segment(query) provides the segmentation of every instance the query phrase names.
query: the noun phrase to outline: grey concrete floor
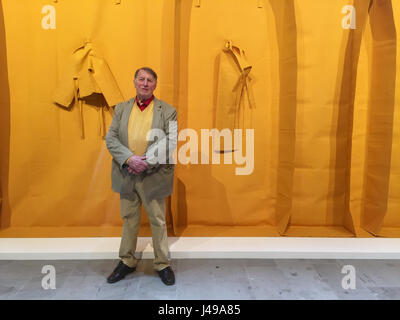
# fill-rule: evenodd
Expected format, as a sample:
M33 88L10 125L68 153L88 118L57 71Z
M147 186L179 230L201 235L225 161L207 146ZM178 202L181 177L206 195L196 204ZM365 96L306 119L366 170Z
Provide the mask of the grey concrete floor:
M176 285L166 287L152 268L152 260L140 260L136 271L115 284L108 284L105 279L117 265L118 260L100 260L10 261L0 260L0 300L51 299L63 300L68 299L101 300L106 299L195 300L222 300L226 299L233 300L342 300L346 299L369 300L400 300L400 260L337 260L289 259L190 259L172 260L172 266L176 276ZM42 273L42 268L47 265L53 266L55 271L55 289L43 289L42 283L48 283L49 273ZM355 289L342 287L350 281L344 281L354 274ZM349 273L344 267L349 265L354 272Z

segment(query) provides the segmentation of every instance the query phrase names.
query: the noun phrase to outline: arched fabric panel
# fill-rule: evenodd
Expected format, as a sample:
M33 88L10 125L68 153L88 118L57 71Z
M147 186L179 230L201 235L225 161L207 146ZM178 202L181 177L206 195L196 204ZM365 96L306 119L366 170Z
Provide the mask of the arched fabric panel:
M366 31L366 40L368 47L369 81L369 92L368 96L366 142L363 200L361 223L363 228L375 235L390 236L399 234L400 221L398 207L399 198L398 187L398 167L400 158L394 153L392 155L392 149L398 145L398 139L392 139L397 136L393 134L396 106L398 115L399 104L395 101L396 93L398 98L399 83L398 52L398 36L396 29L394 13L397 12L397 24L400 23L398 16L400 6L397 1L390 1L376 0L372 2L369 14L369 27Z
M173 101L178 113L178 131L188 127L187 123L188 103L188 70L187 68L189 56L189 30L191 18L191 11L194 4L193 1L185 1L179 0L175 2L175 20L174 29L175 33L174 44L174 88ZM187 225L187 206L186 189L184 184L179 177L178 170L185 169L178 165L175 167L174 186L174 191L170 198L171 200L172 219L174 232L176 235L180 235ZM182 144L178 140L178 150Z
M10 147L9 143L10 129L10 104L9 81L9 77L7 65L6 40L5 33L4 16L2 6L0 6L0 65L2 66L0 76L0 227L3 228L8 227L10 223L10 212L8 198L8 183L9 161L9 151Z
M391 48L388 53L392 64L392 69L390 73L393 77L395 72L394 92L391 91L392 95L389 99L389 103L393 103L393 95L394 97L394 111L391 104L388 105L389 115L392 113L393 118L387 122L386 134L392 137L390 142L392 143L387 197L388 195L387 206L387 210L383 222L382 227L376 235L388 237L400 237L400 46L400 1L392 1L392 12L387 14L389 19L387 23L388 33L393 36L393 23L391 19L393 17L396 31L395 38L388 39L391 44ZM390 89L393 90L393 78L389 81ZM389 135L391 130L393 130L393 134Z
M10 88L11 121L8 189L11 211L9 228L1 231L1 236L120 236L119 195L111 191L110 172L111 158L102 139L101 124L101 97L93 95L92 100L82 105L85 128L85 139L81 139L80 114L76 105L68 110L53 103L53 93L71 54L89 40L96 51L107 63L125 100L136 94L133 84L134 71L141 66L150 65L158 72L160 79L155 95L172 104L173 54L173 23L174 3L170 1L145 2L138 0L116 3L112 0L103 1L91 0L83 2L76 0L43 1L13 1L2 1L5 25L8 77ZM105 113L106 129L111 123L112 109ZM141 235L150 235L150 229L143 228ZM147 215L143 215L143 224L148 225ZM166 221L171 223L170 212Z
M353 5L356 10L355 17L356 25L356 29L350 29L347 37L343 37L342 47L345 47L345 53L343 57L343 70L338 73L337 86L337 91L339 95L336 137L337 141L336 146L335 163L338 168L344 168L344 171L337 170L335 177L336 182L333 189L334 195L340 195L341 186L344 186L344 202L342 207L340 202L333 205L332 212L344 210L345 214L343 223L346 229L358 236L367 236L369 235L356 224L357 217L351 210L350 206L351 190L352 158L353 141L354 111L356 87L357 81L361 76L358 75L358 67L362 40L368 16L368 12L370 5L369 1L355 0ZM344 138L341 139L344 133Z
M274 226L275 181L270 179L273 155L269 153L273 106L278 97L276 89L278 70L275 63L278 51L272 10L259 1L231 1L227 0L215 1L201 0L203 1L177 1L176 12L179 59L175 60L179 65L175 85L179 87L177 99L180 130L187 128L193 129L197 135L199 148L189 151L198 164L178 165L176 171L175 190L172 198L174 223L176 234L186 236L252 236L279 235ZM201 129L224 128L231 129L243 129L241 137L245 142L245 130L251 128L255 130L254 137L255 162L253 174L247 175L236 175L236 169L244 166L236 164L233 158L233 164L224 164L224 156L228 155L235 157L235 151L223 140L220 148L212 148L211 138L209 148L199 149L204 140L201 136ZM219 164L203 164L207 159L211 162L213 156L221 156ZM227 122L223 117L225 110L232 115ZM251 68L246 81L241 78L247 69ZM249 95L254 95L255 105L250 105ZM182 147L188 140L178 143L178 148ZM229 42L234 48L229 49ZM243 155L247 151L243 148Z
M355 236L354 224L349 205L350 194L351 150L354 96L359 50L369 3L365 1L333 1L328 3L304 1L295 6L296 19L298 31L298 68L297 89L295 151L292 206L289 227L285 235L298 236ZM355 18L357 26L355 29L341 27L344 16L342 9L347 5L355 8Z
M291 215L293 198L293 181L295 165L296 117L297 89L298 66L297 47L297 29L294 2L289 0L282 1L272 0L268 2L274 14L274 19L276 27L276 34L278 46L279 62L279 98L276 102L278 106L278 117L274 117L277 126L272 122L274 132L275 140L278 150L272 149L277 156L276 187L276 223L279 234L284 234L287 229Z

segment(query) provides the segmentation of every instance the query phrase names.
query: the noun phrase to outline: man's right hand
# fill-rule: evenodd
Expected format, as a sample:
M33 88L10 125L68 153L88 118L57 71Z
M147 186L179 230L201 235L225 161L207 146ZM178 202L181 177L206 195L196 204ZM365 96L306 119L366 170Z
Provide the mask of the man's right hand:
M126 162L128 165L128 172L132 174L137 174L147 169L148 168L148 164L144 161L146 158L146 156L138 156L134 155L130 157Z

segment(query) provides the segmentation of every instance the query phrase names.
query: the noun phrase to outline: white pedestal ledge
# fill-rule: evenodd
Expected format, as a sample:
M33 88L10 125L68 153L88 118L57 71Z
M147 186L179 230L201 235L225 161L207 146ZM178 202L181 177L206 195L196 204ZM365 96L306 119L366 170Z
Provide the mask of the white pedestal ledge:
M396 238L312 238L256 237L169 237L169 244L171 259L229 259L233 258L238 259L400 259L400 239ZM119 259L118 254L120 237L113 238L0 238L0 260L34 260ZM152 237L143 237L138 239L137 256L143 259L153 259Z

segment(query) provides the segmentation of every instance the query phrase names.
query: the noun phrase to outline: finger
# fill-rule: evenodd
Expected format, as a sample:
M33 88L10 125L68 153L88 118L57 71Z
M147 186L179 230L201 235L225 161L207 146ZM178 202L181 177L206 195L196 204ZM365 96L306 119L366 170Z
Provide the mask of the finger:
M148 166L149 165L145 162L143 160L140 164L142 165L140 166L147 168Z
M136 166L138 168L146 167L144 166L147 165L143 162L138 162Z
M139 173L143 171L141 168L137 167L136 169L135 167L135 173Z

